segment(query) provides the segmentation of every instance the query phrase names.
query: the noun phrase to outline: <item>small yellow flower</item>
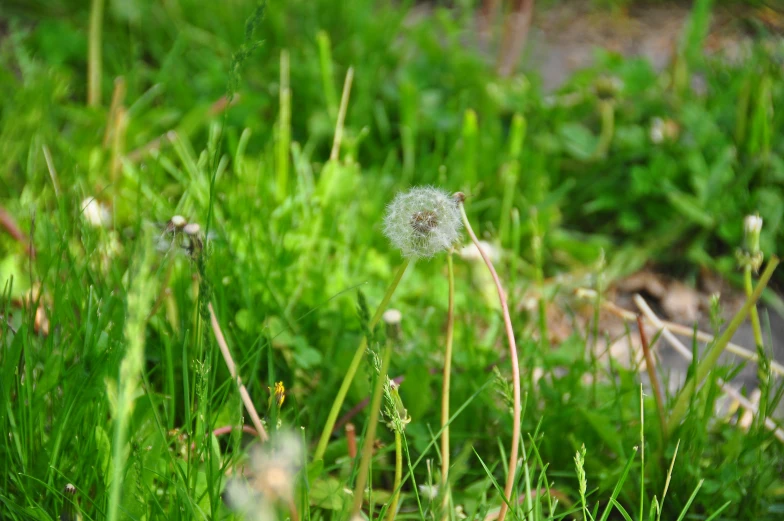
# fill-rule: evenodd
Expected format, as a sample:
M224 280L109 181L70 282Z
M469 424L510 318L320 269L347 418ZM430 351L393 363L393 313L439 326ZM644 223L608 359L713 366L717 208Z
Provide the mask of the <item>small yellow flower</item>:
M275 403L279 409L282 406L285 400L285 387L282 381L275 383L274 391L272 391L274 397Z

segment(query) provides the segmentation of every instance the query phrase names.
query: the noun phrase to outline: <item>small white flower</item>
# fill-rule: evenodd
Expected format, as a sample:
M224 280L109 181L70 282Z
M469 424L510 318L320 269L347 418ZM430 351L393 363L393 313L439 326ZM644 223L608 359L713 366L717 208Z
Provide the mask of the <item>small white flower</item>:
M434 499L438 496L438 490L439 490L437 485L429 485L423 484L418 486L421 495L425 498L432 501Z
M418 187L405 192L398 193L394 199L388 206L384 221L384 232L394 246L402 251L403 256L416 258L423 257L428 258L448 249L459 240L462 224L460 212L455 199L446 191L432 187Z
M81 209L84 219L90 224L95 227L104 227L109 225L111 218L108 208L102 203L98 202L94 197L86 197L81 204Z
M651 141L655 144L660 144L664 141L665 135L665 125L664 120L658 117L654 117L652 121L650 129L650 137Z
M747 234L760 234L763 223L763 219L758 215L747 215L744 220L744 229Z

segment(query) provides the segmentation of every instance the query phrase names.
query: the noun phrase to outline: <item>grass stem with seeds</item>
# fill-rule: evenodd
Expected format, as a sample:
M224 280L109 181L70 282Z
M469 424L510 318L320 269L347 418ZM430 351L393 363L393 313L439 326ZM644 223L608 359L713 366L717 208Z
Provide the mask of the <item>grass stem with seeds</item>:
M383 394L384 384L387 378L387 373L391 358L392 349L391 345L387 345L384 350L380 372L375 383L366 433L363 443L362 453L353 495L354 499L352 511L351 519L357 519L359 515L364 499L364 492L368 479L370 464L372 458L375 435L377 428Z

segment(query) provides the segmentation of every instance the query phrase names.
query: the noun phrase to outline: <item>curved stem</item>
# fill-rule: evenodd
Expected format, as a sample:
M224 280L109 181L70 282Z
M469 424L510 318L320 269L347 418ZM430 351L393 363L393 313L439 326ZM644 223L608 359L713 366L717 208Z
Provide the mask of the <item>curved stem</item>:
M454 276L452 251L447 254L448 278L448 304L445 354L442 391L441 424L442 429L441 442L441 459L442 463L441 474L441 485L443 490L442 515L442 521L449 521L448 508L450 496L448 477L450 462L449 416L450 404L450 384L454 321Z
M325 425L314 454L313 461L322 459L339 413L348 391L367 347L367 339L364 335L347 370L340 388L331 408ZM368 325L371 332L380 320L390 300L409 264L411 260L406 258L403 262L386 292L376 312Z
M357 519L362 506L364 498L364 492L368 479L370 463L371 462L376 430L380 411L381 401L384 389L384 383L387 378L387 373L390 362L392 350L391 346L387 345L384 350L381 368L375 384L366 434L363 444L362 455L359 466L354 492L354 500L352 511L351 519Z
M504 521L508 508L507 503L511 504L511 496L515 480L516 466L519 448L521 415L521 389L518 359L515 338L507 303L506 297L498 276L490 259L483 250L468 220L463 203L459 201L459 206L464 224L468 233L488 268L494 281L503 313L503 317L509 346L513 383L513 431L509 456L508 473L504 493L506 500L501 505L497 521Z

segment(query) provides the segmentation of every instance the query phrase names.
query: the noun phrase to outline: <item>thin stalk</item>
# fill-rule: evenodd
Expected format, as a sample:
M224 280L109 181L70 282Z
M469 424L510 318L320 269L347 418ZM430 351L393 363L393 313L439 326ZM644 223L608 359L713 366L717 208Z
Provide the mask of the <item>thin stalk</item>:
M664 410L664 398L658 376L655 369L653 357L644 328L643 319L642 315L637 315L637 321L641 343L646 363L646 367L653 389L660 421L660 427L662 431L663 439L666 440L667 436L667 429L666 416ZM644 459L644 449L642 453Z
M114 125L111 154L110 173L110 178L114 184L118 181L121 172L126 130L128 121L127 112L124 108L119 107L116 113Z
M334 85L334 81L333 62L331 52L331 45L328 33L322 30L318 33L316 37L319 53L322 81L322 86L326 101L327 109L330 117L336 116L338 109L337 95Z
M289 156L291 143L291 101L290 78L290 64L288 51L282 50L280 57L280 83L279 98L280 110L277 149L277 184L276 191L279 202L286 198L288 188L289 166Z
M452 349L454 333L454 275L452 250L447 254L448 278L448 305L446 339L442 391L441 424L442 429L441 442L441 485L444 491L442 506L442 520L447 521L449 517L448 510L450 495L448 480L450 461L449 421L450 415L450 386Z
M213 308L212 303L208 303L208 307L212 329L217 342L232 379L236 381L243 403L262 442L268 441L268 436L262 424L249 393L237 373L236 367L221 329Z
M101 102L101 85L102 52L101 45L103 15L104 7L104 0L92 0L91 4L88 49L88 106L99 106Z
M513 487L515 481L516 465L519 449L521 414L521 391L518 359L515 338L507 303L506 297L498 276L490 259L483 250L468 220L462 200L458 199L462 218L467 231L487 266L495 283L501 306L509 347L513 381L513 430L509 458L507 479L504 491L506 501L502 502L497 521L504 521L508 508L507 503L511 504Z
M323 458L331 434L341 408L354 377L367 348L367 339L364 335L347 370L341 385L330 410L328 417L317 446L313 459L315 461ZM379 306L368 325L369 329L371 333L380 320L390 300L410 262L410 259L406 258L401 265L392 282L388 288Z
M538 316L540 340L540 346L543 352L547 349L547 345L549 340L549 335L547 323L547 305L544 287L543 248L543 239L539 227L538 218L535 210L532 217L533 231L532 246L535 262L535 273L536 283L539 290L538 309Z
M343 135L345 118L347 111L347 107L354 75L353 67L350 67L347 72L344 83L338 115L332 149L330 155L330 160L334 161L338 160L340 147Z
M750 319L752 327L756 347L763 346L763 339L757 307L754 305L750 310ZM746 265L744 269L744 286L747 298L750 298L753 291L752 272L752 268L750 265Z
M387 378L387 373L391 358L392 349L391 345L387 345L384 350L381 368L380 372L375 383L369 418L369 422L363 442L362 456L359 465L358 473L354 491L354 498L351 519L358 518L364 499L364 492L368 479L369 470L373 449L383 393L384 383Z
M400 496L400 487L402 479L402 438L401 433L397 430L394 431L395 439L395 477L393 489L395 491L387 511L387 521L394 521Z
M103 140L103 147L105 148L109 146L111 137L116 125L116 118L118 109L123 106L126 92L126 84L123 76L118 76L114 82L114 89L107 119L107 123Z
M60 187L58 179L57 171L54 164L50 151L47 145L43 143L42 149L53 186L55 194L55 197L59 199L60 195Z

